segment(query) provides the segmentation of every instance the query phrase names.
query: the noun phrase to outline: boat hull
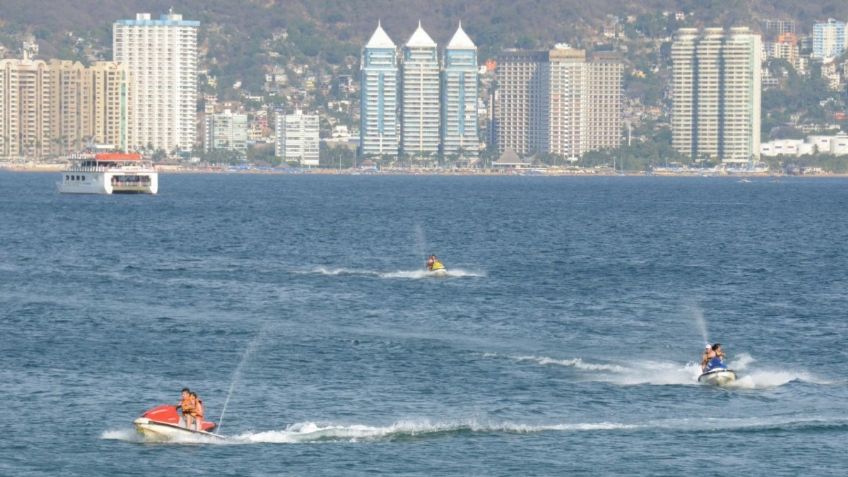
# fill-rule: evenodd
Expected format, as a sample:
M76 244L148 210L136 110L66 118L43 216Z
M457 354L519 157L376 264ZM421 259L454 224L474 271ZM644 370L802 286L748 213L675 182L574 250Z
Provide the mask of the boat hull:
M181 426L167 423L158 422L141 416L134 421L135 428L146 440L155 441L171 441L201 436L216 439L223 439L223 436L205 431L199 431L191 430Z
M701 383L717 386L725 386L731 384L737 379L737 375L733 370L725 369L721 369L719 370L715 370L704 373L699 376L698 381Z
M85 172L65 171L62 175L61 180L56 183L59 192L65 194L158 194L158 173L154 171L135 171L129 172L107 171L89 171Z
M432 270L429 271L430 276L437 277L443 277L447 276L447 270L443 268L442 269Z

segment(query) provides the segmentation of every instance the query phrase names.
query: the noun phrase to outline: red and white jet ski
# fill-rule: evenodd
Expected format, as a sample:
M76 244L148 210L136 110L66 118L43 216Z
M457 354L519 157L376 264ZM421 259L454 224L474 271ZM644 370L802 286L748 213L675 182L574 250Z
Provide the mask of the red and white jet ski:
M206 436L220 439L224 437L212 432L216 427L215 423L208 421L201 421L198 430L186 428L176 406L172 405L161 405L146 411L138 418L134 422L137 431L147 439L160 441L175 440L182 438L194 436Z

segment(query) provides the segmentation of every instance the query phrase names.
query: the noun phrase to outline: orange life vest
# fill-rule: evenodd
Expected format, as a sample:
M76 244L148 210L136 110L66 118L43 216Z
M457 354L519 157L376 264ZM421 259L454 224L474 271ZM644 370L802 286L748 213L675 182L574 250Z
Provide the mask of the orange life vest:
M180 405L182 409L183 414L189 414L193 412L195 408L195 399L190 396L183 398Z
M194 416L199 419L203 419L204 415L203 406L202 401L198 398L196 401L193 413Z

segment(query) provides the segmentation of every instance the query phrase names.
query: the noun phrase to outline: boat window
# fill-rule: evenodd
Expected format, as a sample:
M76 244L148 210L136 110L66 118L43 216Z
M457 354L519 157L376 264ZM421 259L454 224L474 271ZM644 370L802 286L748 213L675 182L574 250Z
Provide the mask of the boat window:
M82 176L82 180L85 181L85 176Z

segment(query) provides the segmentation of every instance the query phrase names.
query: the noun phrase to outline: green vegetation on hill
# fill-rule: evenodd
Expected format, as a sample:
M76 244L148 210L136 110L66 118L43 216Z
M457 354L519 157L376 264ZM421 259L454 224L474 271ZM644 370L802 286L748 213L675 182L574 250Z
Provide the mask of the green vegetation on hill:
M111 22L121 18L134 18L135 12L149 12L156 16L172 7L187 18L203 22L201 45L207 47L214 71L227 87L238 78L247 82L244 87L255 88L261 80L262 65L273 62L263 56L261 44L271 39L274 32L285 30L289 38L274 43L271 48L283 59L303 57L332 65L342 63L346 57L355 57L379 18L397 44L404 44L420 19L437 42L446 44L460 19L481 50L481 59L491 56L502 48L547 46L559 40L581 45L588 32L596 32L606 15L636 16L636 21L626 27L646 37L664 37L677 25L661 15L663 11L683 11L694 14L693 23L699 25L755 24L759 19L769 17L795 18L807 30L813 20L831 16L848 20L848 2L841 0L806 1L730 0L597 0L590 2L575 0L493 0L482 2L455 0L401 1L391 0L5 0L0 3L0 42L12 51L17 51L16 37L30 33L39 40L43 57L85 58L93 49L102 59L110 56Z

